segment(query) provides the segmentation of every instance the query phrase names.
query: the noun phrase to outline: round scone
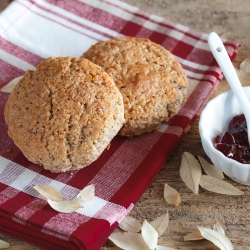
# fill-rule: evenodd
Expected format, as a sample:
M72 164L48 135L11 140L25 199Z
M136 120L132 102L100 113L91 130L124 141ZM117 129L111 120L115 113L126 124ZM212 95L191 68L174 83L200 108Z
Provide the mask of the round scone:
M159 128L162 122L167 121L178 112L181 106L186 101L186 92L188 84L186 75L179 62L176 61L171 53L161 46L145 38L139 38L126 37L122 38L116 38L106 41L99 42L92 46L84 53L82 57L86 58L100 66L109 74L122 94L124 103L125 122L122 128L119 132L120 135L130 137L144 133L153 131Z
M32 162L41 165L52 172L63 172L82 168L95 161L109 144L111 140L119 131L124 121L124 109L122 96L112 79L98 66L83 58L60 58L49 58L41 62L37 67L35 71L27 71L23 77L15 87L9 97L5 106L5 119L8 126L8 131L9 135L27 158Z

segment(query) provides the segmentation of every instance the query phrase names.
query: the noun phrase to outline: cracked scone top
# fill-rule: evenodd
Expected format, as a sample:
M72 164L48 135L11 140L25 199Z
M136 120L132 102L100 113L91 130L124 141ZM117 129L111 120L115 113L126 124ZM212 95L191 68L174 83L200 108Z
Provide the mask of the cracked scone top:
M23 77L15 87L8 99L5 108L5 119L8 126L8 131L9 135L27 158L32 162L41 165L52 172L64 172L70 170L79 169L88 165L97 159L120 129L124 121L124 109L122 97L119 91L110 77L98 66L83 58L80 59L67 57L68 58L48 58L40 63L35 71L28 70Z
M176 61L171 53L161 46L145 38L138 38L127 37L123 38L116 38L106 41L99 42L92 46L82 56L88 59L101 67L109 74L122 94L124 103L125 122L122 128L119 132L120 135L131 137L135 135L139 135L146 132L150 132L158 129L163 121L167 121L178 112L181 106L186 101L186 92L188 84L186 75L179 62Z

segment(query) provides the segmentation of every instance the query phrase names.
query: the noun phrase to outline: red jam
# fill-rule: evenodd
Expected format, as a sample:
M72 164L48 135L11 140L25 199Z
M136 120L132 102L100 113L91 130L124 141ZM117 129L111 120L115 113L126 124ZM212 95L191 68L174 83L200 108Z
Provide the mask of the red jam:
M232 119L229 124L228 130L221 135L218 135L215 139L214 147L221 152L227 157L235 160L241 163L246 164L250 164L250 149L248 140L247 127L245 117L242 113L242 115L238 115L232 118Z

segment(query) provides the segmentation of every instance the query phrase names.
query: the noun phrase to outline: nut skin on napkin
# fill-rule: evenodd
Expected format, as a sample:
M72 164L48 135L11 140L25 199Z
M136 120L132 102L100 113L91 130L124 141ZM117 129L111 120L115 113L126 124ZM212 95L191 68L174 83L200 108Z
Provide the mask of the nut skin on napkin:
M187 100L178 113L167 123L163 123L157 131L136 137L131 140L118 136L113 139L109 150L105 150L99 158L88 167L77 171L61 173L52 173L35 164L29 162L15 145L7 133L7 126L4 120L4 107L9 94L0 92L0 125L1 129L0 140L0 226L1 232L30 242L45 249L100 249L114 229L130 211L163 166L201 111L207 101L222 78L222 74L212 57L206 42L206 35L195 31L183 26L144 12L122 2L113 0L105 1L96 0L88 1L64 0L60 1L52 0L16 0L11 3L7 9L0 14L0 65L1 69L0 88L4 86L12 79L22 75L28 70L34 70L40 61L51 56L58 57L79 57L95 43L115 37L131 36L148 38L169 50L181 64L187 75L189 86L187 93ZM89 205L69 214L65 214L54 211L36 192L32 190L32 185L54 185L68 200L89 184L95 184L95 199ZM232 61L236 57L239 47L238 43L231 41L225 41L225 45Z

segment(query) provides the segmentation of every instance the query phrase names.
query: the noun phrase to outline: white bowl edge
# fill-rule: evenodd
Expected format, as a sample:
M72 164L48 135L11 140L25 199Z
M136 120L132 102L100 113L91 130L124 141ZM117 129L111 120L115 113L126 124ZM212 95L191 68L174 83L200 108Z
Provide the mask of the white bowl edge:
M232 118L234 116L242 113L241 109L237 101L232 92L233 91L228 91L221 94L209 101L206 106L203 110L200 116L199 129L202 145L205 152L211 160L215 166L219 167L225 174L234 180L238 182L246 185L250 185L250 164L242 164L234 160L228 158L224 156L221 152L214 148L212 141L216 136L220 134L226 130L229 122ZM244 90L249 100L250 100L250 87L243 87Z

